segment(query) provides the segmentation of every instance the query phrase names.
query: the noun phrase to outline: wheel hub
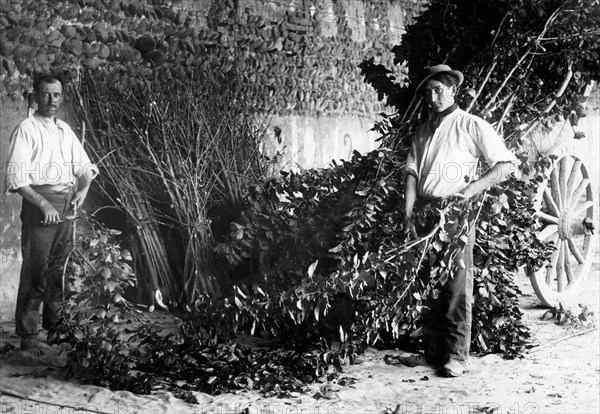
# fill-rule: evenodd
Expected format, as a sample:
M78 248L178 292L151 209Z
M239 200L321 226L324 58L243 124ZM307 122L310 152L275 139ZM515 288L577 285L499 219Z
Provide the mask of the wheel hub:
M558 234L560 239L563 240L571 238L572 235L571 226L572 225L570 217L569 212L565 212L560 216L558 226Z

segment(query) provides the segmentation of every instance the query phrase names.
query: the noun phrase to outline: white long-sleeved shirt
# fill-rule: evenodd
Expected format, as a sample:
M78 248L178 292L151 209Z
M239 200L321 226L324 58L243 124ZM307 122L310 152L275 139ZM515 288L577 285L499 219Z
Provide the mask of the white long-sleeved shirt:
M469 182L477 178L477 168L479 160L482 156L490 168L498 162L511 162L516 165L517 161L515 156L506 146L501 138L489 123L478 117L459 109L457 109L443 117L438 127L433 132L428 122L419 126L408 155L405 169L406 173L413 174L417 179L418 196L429 198L444 198L460 192L467 186Z
M90 180L96 177L99 172L98 167L91 162L83 147L70 127L61 120L42 117L37 112L20 122L11 135L5 169L5 193L11 193L22 187L41 185L65 185L76 184L76 179L86 174Z

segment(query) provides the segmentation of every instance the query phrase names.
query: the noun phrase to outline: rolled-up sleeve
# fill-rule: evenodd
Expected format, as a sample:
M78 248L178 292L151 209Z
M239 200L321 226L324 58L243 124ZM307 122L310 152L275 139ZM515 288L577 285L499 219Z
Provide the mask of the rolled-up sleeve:
M475 143L478 149L488 165L491 167L499 162L510 162L516 167L518 166L519 162L515 155L508 149L503 140L496 132L490 124L482 120L476 119L472 125L473 129L471 133Z
M99 174L99 170L96 164L92 163L90 159L79 140L75 138L73 143L74 169L73 174L78 178L86 176L89 181L93 180Z
M27 134L20 124L15 129L10 137L6 163L4 167L5 173L5 193L10 194L18 189L32 184L35 178L33 175L35 171L32 161L32 153L33 149Z

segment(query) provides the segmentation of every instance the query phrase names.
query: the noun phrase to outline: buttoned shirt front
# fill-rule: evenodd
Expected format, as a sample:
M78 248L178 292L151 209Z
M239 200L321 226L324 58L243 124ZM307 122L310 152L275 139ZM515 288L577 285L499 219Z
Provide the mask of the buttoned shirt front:
M498 162L510 162L516 165L517 160L514 154L507 148L502 139L495 131L491 125L482 119L457 108L445 116L439 122L438 128L432 128L430 121L420 125L415 136L407 158L406 173L414 175L417 179L417 188L419 197L434 198L444 198L460 192L467 186L470 181L478 178L477 174L479 161L482 156L490 168Z
M11 135L7 159L5 167L5 192L9 193L26 186L51 185L76 185L76 180L86 174L90 180L96 177L98 170L97 166L91 162L82 145L68 124L60 120L42 117L38 113L34 113L19 124Z

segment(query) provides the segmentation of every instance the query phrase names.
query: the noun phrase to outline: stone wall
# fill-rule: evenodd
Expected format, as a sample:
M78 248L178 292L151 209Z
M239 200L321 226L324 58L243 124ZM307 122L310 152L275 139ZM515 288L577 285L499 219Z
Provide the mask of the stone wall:
M405 26L422 10L425 0L140 0L6 0L0 4L0 95L20 99L32 91L32 79L36 73L60 73L65 79L77 79L83 70L101 70L118 67L126 71L141 70L148 75L155 71L216 73L224 79L234 77L242 83L252 107L259 113L268 113L278 118L278 128L285 130L284 157L287 165L306 166L325 166L332 160L348 154L348 146L363 152L375 148L374 136L368 133L376 114L384 110L375 93L362 79L358 65L367 58L394 68L391 47L399 42ZM304 143L315 139L316 153L307 157ZM399 80L405 77L400 64L396 69ZM341 148L339 152L327 153L326 147ZM271 141L265 146L280 147L281 142ZM329 130L326 135L313 132ZM306 131L301 125L312 126Z
M5 320L7 315L13 315L18 283L18 276L21 262L20 241L20 223L19 215L21 204L21 197L17 195L7 196L1 193L0 200L1 231L0 236L0 319ZM0 101L0 152L4 166L4 158L7 151L8 137L18 121L27 115L27 108L19 101L15 101L2 97ZM5 171L3 166L0 170L0 179L3 187Z
M224 1L200 0L72 0L68 1L36 0L11 0L0 5L0 53L2 62L0 73L6 94L14 96L30 90L32 74L39 72L65 71L74 78L82 68L95 70L112 65L121 65L125 68L144 66L147 71L160 70L209 72L217 68L222 77L240 77L247 88L251 102L257 111L267 111L280 115L337 115L369 116L381 109L374 92L363 82L357 65L365 59L374 59L392 67L391 47L399 42L404 26L420 8L420 0L391 1L333 0L290 0L282 1L234 0Z

